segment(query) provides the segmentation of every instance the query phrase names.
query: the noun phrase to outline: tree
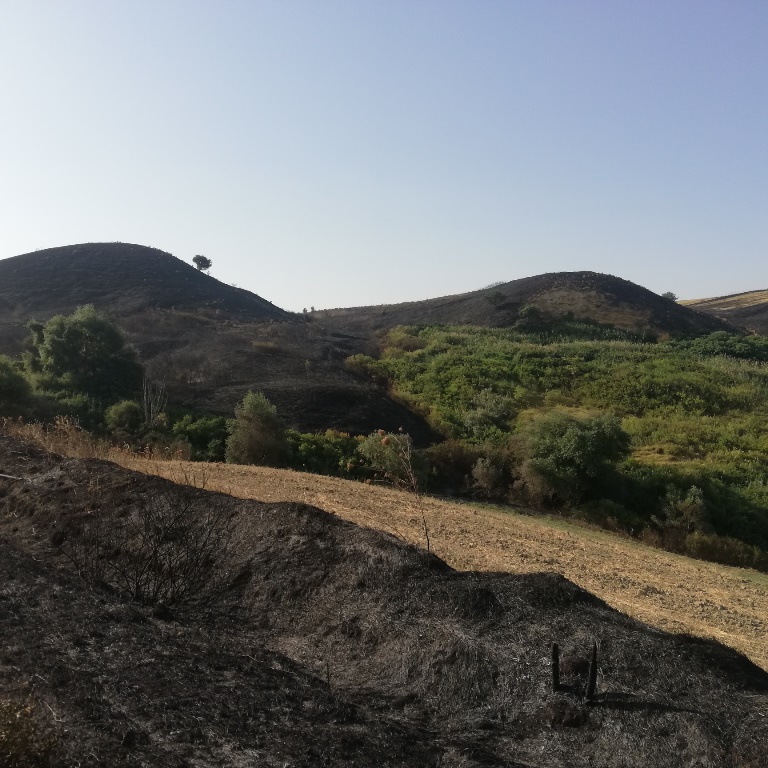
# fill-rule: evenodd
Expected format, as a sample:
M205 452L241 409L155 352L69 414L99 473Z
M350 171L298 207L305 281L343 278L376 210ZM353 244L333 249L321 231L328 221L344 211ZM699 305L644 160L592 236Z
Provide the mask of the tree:
M212 266L212 260L202 255L196 255L192 260L196 266L198 270L207 272Z
M240 404L235 407L235 418L228 424L229 436L226 442L226 463L247 464L256 464L268 466L282 466L287 462L289 455L289 445L284 422L278 415L276 409L263 393L249 391Z
M0 416L17 416L22 415L31 397L31 386L25 377L16 369L12 360L8 356L0 355Z
M92 304L79 307L71 316L56 315L44 324L32 322L28 326L32 333L32 352L26 356L25 363L30 373L42 374L44 388L86 395L109 404L136 395L141 391L143 372L135 351L127 345L124 336L118 327L97 313Z
M550 483L561 498L580 501L587 497L608 474L614 464L630 454L630 438L622 428L619 418L606 415L583 419L578 419L566 414L555 411L533 423L527 435L527 444L530 467L537 471Z
M673 292L669 291L662 294L660 295L663 297L675 302L678 300L678 296Z

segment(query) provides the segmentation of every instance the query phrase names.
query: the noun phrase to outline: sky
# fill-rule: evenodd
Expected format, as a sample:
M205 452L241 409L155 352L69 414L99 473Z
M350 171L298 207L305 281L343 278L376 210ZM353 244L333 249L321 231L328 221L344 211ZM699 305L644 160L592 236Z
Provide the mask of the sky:
M212 275L292 310L401 302L463 292L545 272L590 270L617 275L656 291L697 299L768 287L768 4L763 0L110 0L0 0L0 258L73 243L119 241L158 247L188 262L198 253L213 260Z

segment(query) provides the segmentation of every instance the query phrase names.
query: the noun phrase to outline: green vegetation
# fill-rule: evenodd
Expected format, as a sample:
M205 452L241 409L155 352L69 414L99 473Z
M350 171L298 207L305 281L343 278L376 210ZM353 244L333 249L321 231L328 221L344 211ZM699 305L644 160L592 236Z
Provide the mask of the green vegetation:
M249 391L242 401L235 409L235 419L228 423L229 436L226 442L226 459L227 463L248 464L259 464L269 466L285 466L288 460L289 448L285 425L278 415L276 409L262 393Z
M202 255L195 255L192 260L196 267L200 271L208 271L212 265L212 260Z
M348 366L384 385L447 438L426 450L414 450L407 435L354 436L332 430L312 435L289 430L262 392L249 392L230 418L167 408L163 385L147 380L135 353L115 325L86 305L69 316L29 325L32 334L28 350L19 361L0 356L0 416L51 421L62 418L123 446L196 460L262 464L365 480L403 481L402 448L406 446L408 481L430 492L521 503L583 518L606 527L627 532L674 551L736 565L768 569L768 338L715 333L700 338L651 342L647 336L566 319L548 325L534 310L523 312L515 329L451 327L396 328L382 338L380 359L358 355L348 360Z
M83 395L104 403L111 403L138 393L141 388L143 373L135 351L127 345L121 331L112 323L97 313L91 304L79 308L70 316L57 315L44 324L31 322L27 325L32 333L32 348L25 356L24 360L27 371L34 379L38 388L55 394Z
M670 549L748 567L768 568L768 435L764 427L768 419L768 338L741 337L719 332L703 338L652 343L622 332L575 324L533 331L453 327L397 328L382 339L380 359L356 356L347 361L352 368L390 386L393 393L451 439L428 450L434 489L534 503L578 515L607 526L640 534Z

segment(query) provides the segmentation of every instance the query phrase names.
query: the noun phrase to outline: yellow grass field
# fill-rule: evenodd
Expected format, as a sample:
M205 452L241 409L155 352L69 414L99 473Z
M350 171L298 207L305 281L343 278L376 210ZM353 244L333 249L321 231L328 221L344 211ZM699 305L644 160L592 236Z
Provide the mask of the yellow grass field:
M114 458L118 463L135 470L263 502L296 501L314 505L354 523L385 531L421 546L426 546L422 513L431 539L431 550L456 569L518 573L557 571L624 613L663 630L713 638L742 652L768 671L768 575L689 559L656 549L607 532L577 526L558 519L527 516L504 509L424 498L421 507L414 494L340 479L263 467L146 460L125 455Z

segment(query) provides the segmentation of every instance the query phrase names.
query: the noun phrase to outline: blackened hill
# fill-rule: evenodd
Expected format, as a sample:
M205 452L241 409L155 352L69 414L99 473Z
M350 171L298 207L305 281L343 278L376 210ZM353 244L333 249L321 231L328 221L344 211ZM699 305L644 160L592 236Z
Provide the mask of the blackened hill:
M743 293L713 298L689 300L681 303L700 312L709 314L727 321L741 325L758 334L768 334L768 290L756 290Z
M555 320L568 317L578 320L599 323L630 331L665 333L672 335L694 335L720 330L735 331L735 327L727 321L683 306L624 279L593 271L551 273L515 280L468 293L408 303L323 311L315 314L330 325L363 331L372 331L400 325L440 324L512 327L532 308L545 320Z
M57 313L69 313L79 305L92 304L98 309L114 315L126 315L149 308L188 310L210 310L217 314L234 315L243 320L258 322L287 319L289 314L251 292L224 284L166 252L145 246L122 243L89 243L48 249L0 260L0 316L21 317L34 316L41 321Z

